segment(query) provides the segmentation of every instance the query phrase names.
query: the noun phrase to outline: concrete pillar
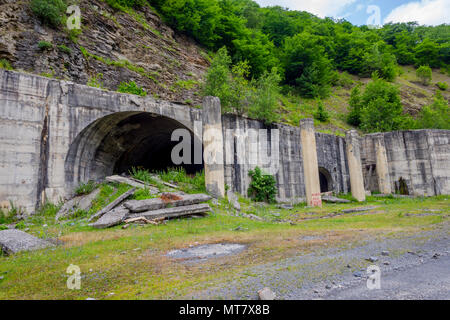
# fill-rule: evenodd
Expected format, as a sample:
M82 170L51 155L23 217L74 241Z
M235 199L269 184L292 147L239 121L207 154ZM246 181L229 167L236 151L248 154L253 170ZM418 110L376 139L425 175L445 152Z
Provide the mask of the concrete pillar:
M361 164L360 149L360 143L358 134L355 130L351 130L346 133L346 145L347 155L349 170L351 189L352 196L358 201L365 201L365 193L364 182Z
M316 144L314 125L313 119L302 119L300 122L300 128L302 157L305 187L306 191L306 198L308 206L322 206L320 190L320 184L318 166Z
M224 167L224 149L222 127L221 107L219 98L209 96L204 98L203 105L202 119L203 123L203 144L204 150L203 154L205 175L205 179L206 191L216 198L225 197Z
M380 192L384 194L388 194L392 193L389 173L388 164L383 134L378 134L380 135L376 135L374 140L376 156L376 169L378 181L378 187Z

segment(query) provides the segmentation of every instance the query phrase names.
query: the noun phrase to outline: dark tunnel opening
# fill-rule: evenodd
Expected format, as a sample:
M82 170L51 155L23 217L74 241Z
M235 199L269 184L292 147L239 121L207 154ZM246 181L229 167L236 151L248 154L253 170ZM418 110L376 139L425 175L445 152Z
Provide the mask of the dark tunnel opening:
M150 171L162 171L171 168L184 168L188 174L195 174L203 169L203 164L194 164L194 136L191 131L186 128L176 121L165 117L154 117L148 113L141 113L125 119L117 125L117 129L121 132L121 136L127 134L123 138L128 141L122 154L115 163L113 173L117 174L128 173L133 167L146 169ZM190 141L191 159L190 163L176 164L173 161L171 156L173 148L181 142L177 141L171 141L172 133L177 129L184 129L188 131L190 136ZM130 128L130 130L125 130L121 131L121 128ZM105 147L109 143L105 141ZM121 139L119 136L114 139ZM183 155L183 151L181 151L181 156Z
M194 174L203 170L203 162L195 165L194 158L195 151L202 153L201 140L191 130L178 121L170 118L146 112L119 112L101 118L87 126L76 138L71 145L65 163L67 187L72 188L82 182L86 182L90 180L98 181L109 175L116 174L128 174L133 167L146 169L152 172L166 170L170 168L184 168L188 174ZM172 133L178 129L183 129L187 140L183 140L186 145L190 144L191 161L187 163L174 163L171 156L173 148L180 143L181 139L177 141L172 141ZM183 157L183 150L176 153Z
M321 193L328 192L333 190L333 184L331 174L325 168L319 167L319 180Z

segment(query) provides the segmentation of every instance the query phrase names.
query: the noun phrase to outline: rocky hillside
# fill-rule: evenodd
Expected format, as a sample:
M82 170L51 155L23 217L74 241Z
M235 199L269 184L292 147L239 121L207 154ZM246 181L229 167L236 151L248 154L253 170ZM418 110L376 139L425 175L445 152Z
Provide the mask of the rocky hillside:
M116 90L121 82L134 81L155 97L198 106L201 100L197 93L200 78L209 65L209 57L192 40L176 33L162 22L158 14L147 7L137 12L131 9L126 12L113 9L105 2L98 0L79 0L82 17L82 33L76 36L72 35L62 27L56 29L45 25L34 15L30 7L30 1L0 0L0 58L8 61L15 70L33 73L55 78L73 81L77 83L98 86L110 90Z

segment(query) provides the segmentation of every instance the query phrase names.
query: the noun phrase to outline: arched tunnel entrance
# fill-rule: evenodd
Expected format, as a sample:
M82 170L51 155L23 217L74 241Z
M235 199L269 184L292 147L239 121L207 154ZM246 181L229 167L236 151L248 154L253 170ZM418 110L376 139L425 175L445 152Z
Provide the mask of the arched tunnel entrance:
M65 163L66 183L67 187L72 188L83 182L90 180L97 181L109 175L127 173L134 167L141 167L153 171L159 171L175 167L183 167L187 173L192 174L202 170L203 164L194 164L194 140L197 146L201 146L199 139L185 126L174 119L146 112L119 112L99 119L92 123L79 134L71 145ZM175 164L172 160L171 154L173 148L180 141L171 141L172 133L177 129L186 129L190 137L191 151L191 163Z
M331 175L328 170L322 167L319 167L319 177L320 187L321 193L328 192L333 190L333 181Z

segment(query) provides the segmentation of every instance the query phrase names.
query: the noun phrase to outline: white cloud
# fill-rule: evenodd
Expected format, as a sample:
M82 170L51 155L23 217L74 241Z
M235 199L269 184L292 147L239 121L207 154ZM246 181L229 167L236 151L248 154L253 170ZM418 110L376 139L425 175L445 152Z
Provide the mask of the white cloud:
M419 1L411 2L400 6L396 8L385 18L384 23L393 22L405 22L416 21L423 25L437 25L445 23L450 23L450 0L423 0Z
M348 6L352 4L358 0L281 0L277 1L269 0L255 0L262 6L269 6L277 5L282 7L286 7L292 10L306 11L314 14L320 17L337 17Z

